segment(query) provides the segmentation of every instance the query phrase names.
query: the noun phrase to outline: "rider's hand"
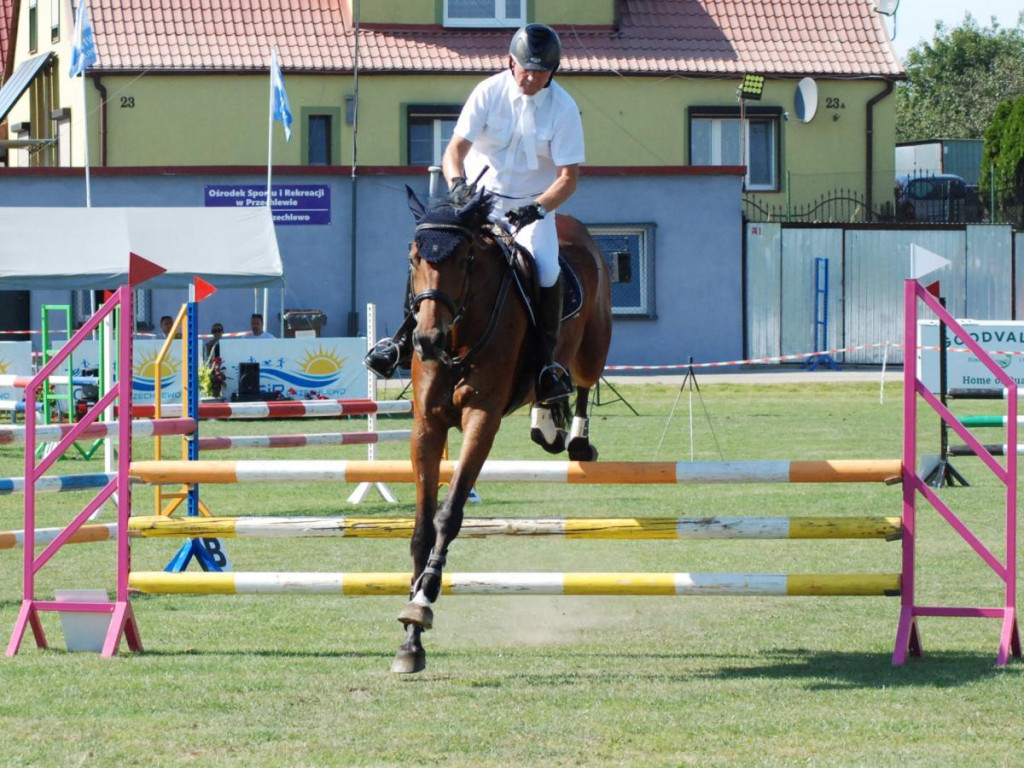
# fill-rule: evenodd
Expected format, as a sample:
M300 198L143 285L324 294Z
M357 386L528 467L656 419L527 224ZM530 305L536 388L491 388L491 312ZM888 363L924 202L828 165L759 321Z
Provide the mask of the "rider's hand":
M455 177L451 182L449 196L449 202L454 207L461 207L467 204L472 197L475 191L474 186L468 184L466 179L462 177Z
M517 228L521 228L540 220L544 218L546 211L538 203L533 203L507 212L506 217L511 224Z

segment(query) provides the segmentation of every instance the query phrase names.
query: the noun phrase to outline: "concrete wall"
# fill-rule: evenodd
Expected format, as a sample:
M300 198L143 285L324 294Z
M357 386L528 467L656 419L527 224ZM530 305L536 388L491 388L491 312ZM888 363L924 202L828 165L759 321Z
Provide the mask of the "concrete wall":
M691 354L696 362L740 359L742 351L741 233L740 178L734 175L587 174L564 211L589 224L653 224L653 283L656 317L616 318L610 364L660 364L685 362ZM365 332L365 303L377 303L379 331L396 329L401 319L408 247L414 224L406 206L405 183L426 198L428 176L399 169L358 179L356 204L357 237L355 302L352 298L352 181L345 173L276 174L274 184L328 184L331 197L331 225L277 226L277 233L287 281L282 302L281 292L271 288L267 325L276 335L281 308L321 309L329 316L323 336L349 336L348 314L358 313L360 334ZM266 184L264 174L206 174L138 173L111 175L93 175L93 206L203 206L206 184ZM84 202L83 180L79 171L37 171L0 173L0 206L81 206ZM253 291L240 289L220 291L200 306L201 331L220 320L228 332L247 330L253 306ZM186 298L183 291L153 290L152 320L175 312ZM68 291L38 291L32 297L32 327L38 327L41 303L69 303Z

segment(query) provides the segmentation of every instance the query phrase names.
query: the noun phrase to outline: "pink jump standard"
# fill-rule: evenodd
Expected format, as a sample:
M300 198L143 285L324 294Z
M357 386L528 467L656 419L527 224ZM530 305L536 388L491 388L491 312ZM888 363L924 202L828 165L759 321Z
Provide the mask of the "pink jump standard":
M109 613L111 617L101 651L103 658L116 654L123 634L131 651L142 651L142 644L128 594L128 578L130 569L128 523L131 512L131 489L129 476L132 423L125 417L118 422L118 473L37 557L35 551L35 483L104 410L118 402L132 403L132 376L122 371L117 386L108 391L59 442L55 449L35 464L36 421L33 409L26 411L25 450L25 493L24 506L25 530L23 600L6 652L9 657L18 652L26 630L30 626L38 648L47 648L47 641L39 615L39 611L60 611L90 613ZM43 601L36 598L34 578L61 546L116 492L117 496L117 556L116 595L113 603L95 603L66 600ZM33 402L39 388L72 351L120 306L119 353L119 360L132 361L132 292L134 286L165 271L133 254L129 254L128 285L123 286L93 315L52 360L26 386L26 397Z
M905 285L904 351L908 355L918 348L917 325L919 299L950 328L1007 389L1007 450L1005 467L999 464L985 448L917 377L913 360L904 362L904 411L902 604L893 657L893 665L903 665L908 654L919 657L922 651L917 625L917 616L994 618L1002 620L997 665L1006 665L1010 655L1021 657L1021 648L1016 609L1016 578L1017 410L1017 385L953 317L915 280L906 280ZM917 399L918 395L966 442L1006 488L1005 535L1005 563L999 560L916 473ZM916 604L915 574L916 503L919 492L989 567L1003 584L1003 606L989 607L928 606Z

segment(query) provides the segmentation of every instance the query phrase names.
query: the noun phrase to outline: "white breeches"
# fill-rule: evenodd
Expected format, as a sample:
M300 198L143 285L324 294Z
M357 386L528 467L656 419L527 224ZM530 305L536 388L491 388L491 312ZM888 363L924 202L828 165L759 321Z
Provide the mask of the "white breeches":
M560 272L558 261L558 241L554 213L548 213L546 217L523 228L516 236L516 241L523 246L534 256L538 278L540 286L545 288L553 286L558 279ZM496 206L492 218L496 219L504 217L504 211Z

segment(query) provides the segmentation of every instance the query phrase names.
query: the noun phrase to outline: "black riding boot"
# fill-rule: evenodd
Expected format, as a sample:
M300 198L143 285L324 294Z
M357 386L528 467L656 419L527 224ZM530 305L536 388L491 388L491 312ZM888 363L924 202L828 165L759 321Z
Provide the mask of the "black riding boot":
M552 287L540 289L539 323L543 344L544 359L537 383L537 401L543 403L562 400L571 396L575 389L571 375L562 365L554 361L553 356L561 320L562 306L562 281L561 276Z
M411 333L405 333L394 338L385 338L379 341L364 357L364 365L379 377L387 379L392 377L398 368L408 368L411 362L412 350Z
M407 286L405 302L406 320L394 337L381 339L366 355L363 361L365 366L379 377L387 379L392 377L398 368L409 368L413 352L412 341L412 329L416 323L410 321L410 314L412 310L411 276L407 282Z

